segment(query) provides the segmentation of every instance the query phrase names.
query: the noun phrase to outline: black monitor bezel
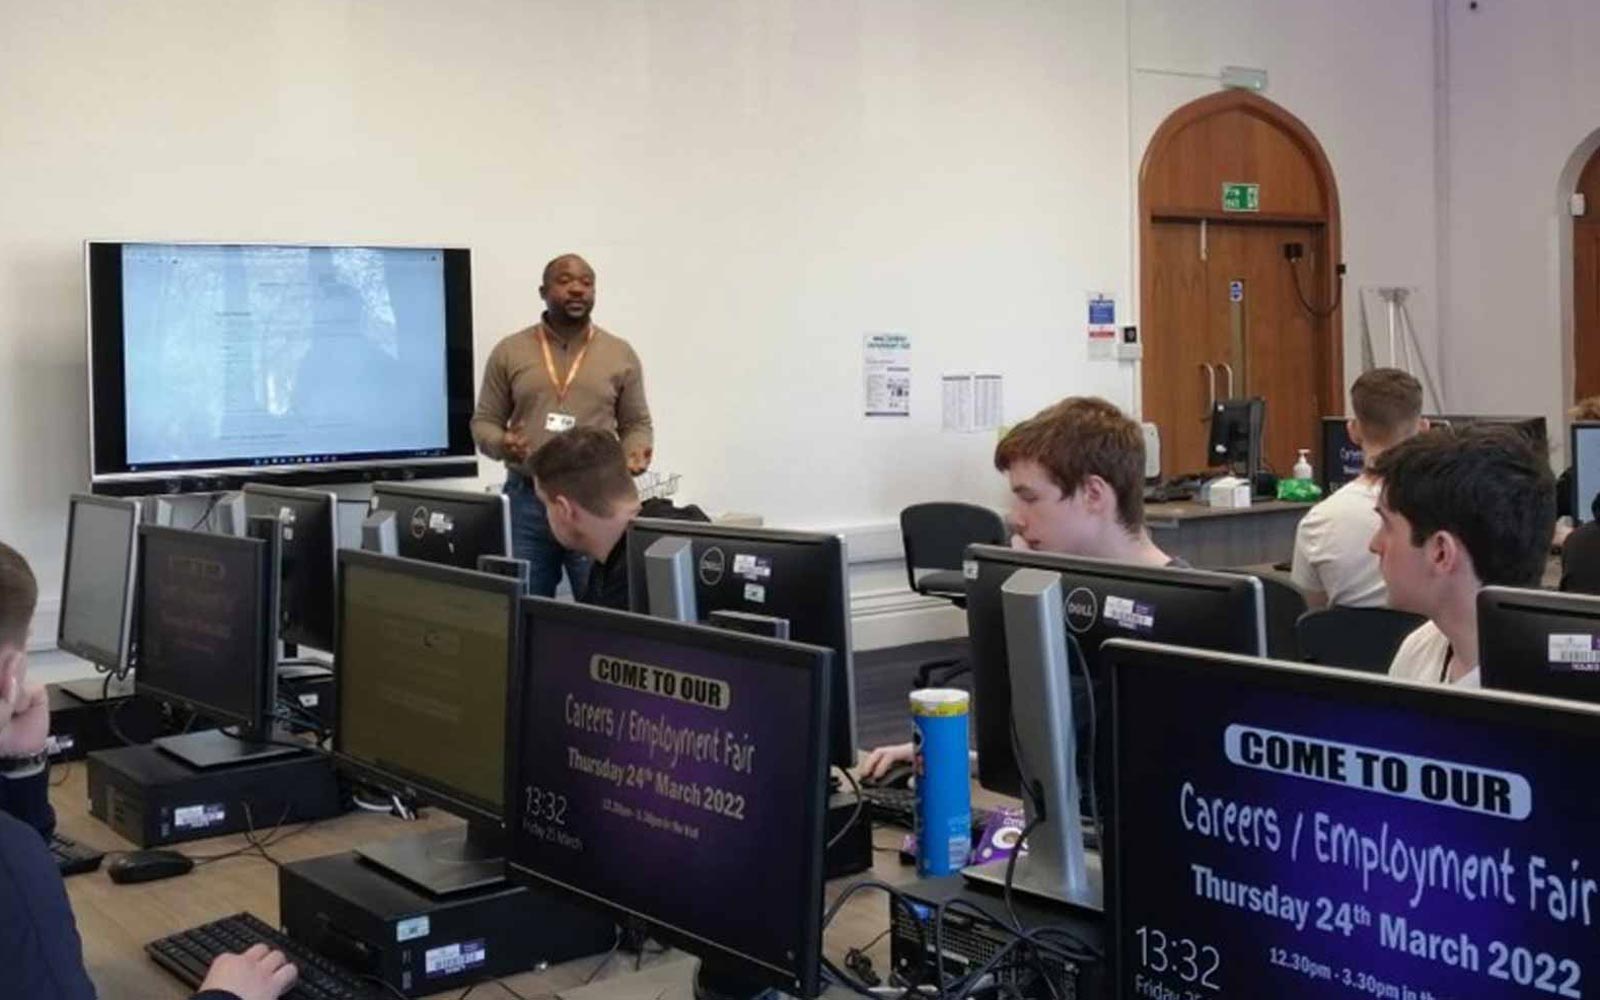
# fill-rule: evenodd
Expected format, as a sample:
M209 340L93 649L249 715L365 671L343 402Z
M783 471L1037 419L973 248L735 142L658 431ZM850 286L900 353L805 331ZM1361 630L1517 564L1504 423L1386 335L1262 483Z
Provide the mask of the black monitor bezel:
M323 243L277 243L256 241L156 240L84 240L90 489L96 494L139 495L233 489L264 473L295 484L382 480L389 477L424 478L475 476L477 472L476 446L470 435L470 417L475 402L471 267L471 249L463 247L392 244ZM179 245L225 247L268 246L319 249L403 249L436 250L443 254L447 444L443 454L422 454L417 450L319 458L299 457L277 461L264 456L257 465L246 459L218 459L146 464L138 471L130 470L126 455L126 399L121 248L141 245Z
M1574 421L1569 425L1568 440L1568 463L1571 470L1571 488L1572 518L1575 524L1582 525L1595 520L1592 508L1596 497L1591 496L1586 504L1578 492L1579 478L1579 438L1582 431L1600 434L1600 421Z
M694 624L678 623L639 614L536 597L523 597L520 638L525 654L513 676L507 719L506 816L506 869L508 877L536 885L554 887L599 905L613 913L641 918L651 926L653 936L664 943L707 958L747 979L762 982L804 998L817 997L821 987L822 932L826 831L824 823L830 766L826 749L832 650L823 647L756 636ZM635 635L645 640L689 644L714 653L763 660L778 669L803 669L811 673L814 710L807 719L807 752L818 764L806 790L804 842L800 851L804 885L815 887L810 899L801 901L801 940L794 952L799 958L795 969L781 970L681 928L675 927L527 867L513 857L515 815L524 732L518 716L528 687L527 671L536 669L526 652L541 619L599 630ZM751 900L764 907L777 901ZM788 864L788 859L773 859L774 864Z
M332 492L254 482L248 482L241 489L246 516L266 516L278 520L276 505L272 511L251 512L251 497L265 498L309 508L314 507L321 509L329 520L330 555L326 578L328 601L333 606L330 618L330 632L325 643L317 641L321 637L310 633L304 623L297 621L294 627L286 627L282 616L286 609L283 598L284 590L280 583L278 637L283 642L330 652L337 639L337 591L339 539L338 516L338 496Z
M56 645L59 649L82 658L110 672L125 673L131 662L138 577L141 511L136 501L78 493L69 496L67 532L60 601L57 619ZM80 505L90 505L125 512L129 520L130 534L125 574L118 650L112 651L99 649L87 642L74 640L66 634L68 596L71 592L74 530Z
M818 548L830 554L828 562L838 564L837 574L830 571L829 578L838 585L838 604L842 614L839 624L840 645L835 649L832 724L841 729L830 736L830 760L835 766L854 768L857 755L857 713L855 698L852 622L847 545L839 534L641 517L631 520L625 540L630 609L648 610L648 590L645 574L635 569L643 563L644 551L650 543L662 536L685 536L695 539ZM840 709L846 713L843 723L836 718ZM709 609L699 608L702 618Z
M347 663L344 650L346 617L342 612L351 566L411 576L432 583L457 586L507 597L510 615L506 671L508 687L517 670L521 649L520 633L521 613L518 602L522 596L517 580L439 564L351 549L338 550L338 567L335 663ZM340 771L360 781L401 793L473 822L502 827L506 818L504 802L488 802L427 776L389 767L353 754L344 746L343 714L349 705L344 668L334 670L334 695L339 717L335 725L331 757Z
M1151 566L986 545L970 545L963 560L975 566L966 576L969 595L982 575L983 563L1022 569L1033 569L1105 580L1123 580L1156 585L1190 585L1212 589L1246 587L1254 590L1257 613L1257 652L1266 653L1264 589L1259 579L1251 575L1173 566ZM1008 741L987 735L994 707L998 692L994 682L1004 675L1004 699L1008 733L1012 690L1008 663L1005 671L991 671L979 662L979 650L971 649L974 724L974 742L990 749L990 753L978 752L978 779L981 786L999 794L1018 796L1022 779ZM977 601L967 601L969 643L974 630L969 622ZM1099 665L1105 639L1099 649L1083 651ZM1097 706L1097 727L1105 717L1105 710ZM1082 670L1082 661L1073 656L1072 663ZM993 746L1003 747L1002 754L992 752Z
M1569 735L1591 738L1600 724L1600 708L1583 703L1501 691L1465 689L1449 685L1419 684L1378 675L1305 664L1123 639L1112 639L1103 645L1111 677L1112 771L1112 828L1102 844L1106 910L1113 924L1109 950L1112 995L1118 997L1129 966L1121 945L1126 936L1126 908L1121 897L1125 812L1117 802L1124 766L1122 712L1123 684L1133 684L1128 667L1152 658L1203 661L1207 684L1218 687L1253 679L1282 684L1320 698L1354 691L1356 697L1383 707L1435 714L1450 714L1491 726L1506 723L1508 714L1519 716L1515 721L1547 726Z
M1600 705L1600 673L1578 675L1595 689L1591 698L1576 698L1558 691L1539 690L1539 685L1528 683L1527 671L1530 667L1540 674L1548 673L1547 653L1542 653L1535 664L1524 660L1514 661L1500 652L1499 643L1509 631L1495 627L1496 617L1517 615L1520 607L1548 617L1579 617L1592 621L1596 627L1586 630L1600 635L1600 596L1533 589L1490 586L1479 591L1476 602L1479 639L1479 663L1483 688L1533 696Z
M509 498L503 493L480 492L422 485L411 482L384 482L373 484L369 513L388 510L395 514L397 546L401 557L442 565L449 565L406 553L408 544L417 540L411 529L412 516L416 510L387 505L384 499L426 501L432 504L458 504L466 507L494 509L500 519L503 551L473 553L470 566L454 567L475 571L478 557L485 555L512 557L515 549L511 530Z
M241 736L264 736L272 731L276 708L277 637L278 539L228 535L146 524L139 525L139 581L142 589L150 539L172 538L199 539L205 544L251 550L253 563L252 572L256 581L255 626L250 645L258 651L256 676L250 690L252 706L248 715L199 700L150 680L151 663L146 643L139 670L135 674L135 692L175 704L225 725L232 724L242 728ZM140 615L148 613L152 604L140 598Z

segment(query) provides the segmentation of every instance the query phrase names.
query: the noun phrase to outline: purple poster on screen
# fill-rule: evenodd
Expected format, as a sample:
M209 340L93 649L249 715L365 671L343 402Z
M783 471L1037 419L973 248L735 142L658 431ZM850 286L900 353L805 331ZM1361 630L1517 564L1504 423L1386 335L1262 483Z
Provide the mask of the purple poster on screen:
M1374 684L1350 700L1320 699L1279 684L1236 685L1200 669L1172 670L1139 667L1126 686L1126 715L1137 722L1119 736L1120 964L1119 998L1382 998L1428 1000L1600 996L1600 805L1592 764L1597 737L1546 724L1530 709L1490 720L1484 703L1451 709L1434 691L1415 703Z
M685 656L685 647L614 632L597 644L594 631L558 621L542 621L530 643L523 757L512 852L519 864L665 924L700 935L778 970L793 967L792 943L800 937L805 877L796 865L773 862L795 854L785 846L805 836L808 792L817 779L807 772L808 711L813 683L809 670L750 662L731 655L701 651ZM723 905L732 896L773 901L766 920L749 920L746 906Z

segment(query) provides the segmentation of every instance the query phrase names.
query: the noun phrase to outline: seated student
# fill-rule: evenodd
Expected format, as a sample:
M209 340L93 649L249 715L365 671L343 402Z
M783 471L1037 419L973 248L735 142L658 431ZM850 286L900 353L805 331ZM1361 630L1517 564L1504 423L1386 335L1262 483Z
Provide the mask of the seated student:
M27 683L26 641L37 598L37 583L25 559L14 549L0 542L0 965L7 983L0 991L5 997L91 1000L96 995L83 963L81 942L58 869L44 842L54 828L54 815L49 804L46 745L49 729L48 700L44 687ZM212 964L196 1000L276 1000L293 985L298 971L282 954L259 945L244 954L220 955Z
M618 437L607 430L579 427L552 438L538 449L529 461L536 494L546 507L551 533L563 548L584 554L594 560L583 589L575 598L582 603L629 611L629 589L626 562L626 536L628 525L636 516L699 521L710 520L695 506L680 508L661 498L641 502Z
M1509 427L1474 426L1428 431L1382 454L1373 470L1383 481L1378 510L1380 525L1370 542L1387 587L1390 606L1430 618L1403 641L1390 666L1389 675L1423 683L1445 683L1479 687L1477 593L1486 585L1535 587L1541 579L1555 521L1555 486L1548 464L1519 432Z
M1428 427L1421 415L1422 389L1416 377L1396 368L1376 368L1361 375L1351 387L1353 415L1346 423L1351 442L1363 449L1365 463L1361 474L1308 511L1297 528L1292 565L1292 583L1304 593L1308 606L1383 607L1387 600L1377 560L1367 548L1378 522L1376 512L1380 483L1371 471L1376 460L1387 450Z
M1031 550L1151 566L1187 566L1183 560L1169 556L1154 543L1144 523L1143 488L1145 459L1141 426L1108 401L1092 397L1069 397L1012 428L994 450L994 467L1007 476L1012 498L1009 519L1019 542ZM895 765L913 759L910 742L871 749L859 768L864 778L879 778Z

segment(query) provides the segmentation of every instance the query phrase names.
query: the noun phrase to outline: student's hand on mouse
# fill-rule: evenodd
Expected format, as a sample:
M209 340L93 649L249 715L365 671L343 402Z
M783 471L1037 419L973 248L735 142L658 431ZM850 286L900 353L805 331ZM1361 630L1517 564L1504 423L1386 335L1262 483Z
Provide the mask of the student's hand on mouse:
M289 990L297 979L298 970L283 954L258 943L242 954L220 954L212 963L200 991L216 990L234 993L242 1000L276 1000Z
M897 764L910 764L914 758L913 744L905 743L877 747L868 752L861 762L859 773L862 778L874 780L882 778Z
M28 685L26 673L27 663L25 651L8 650L0 654L0 756L26 756L39 752L47 743L49 731L48 695L43 685Z

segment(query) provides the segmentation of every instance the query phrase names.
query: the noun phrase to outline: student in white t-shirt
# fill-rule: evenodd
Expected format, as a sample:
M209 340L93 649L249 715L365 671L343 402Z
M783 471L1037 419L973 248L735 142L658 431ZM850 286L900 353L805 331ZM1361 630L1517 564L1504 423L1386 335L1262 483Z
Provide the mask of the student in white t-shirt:
M1370 469L1382 453L1428 427L1421 415L1422 389L1416 377L1396 368L1377 368L1360 375L1351 388L1353 416L1346 422L1349 438L1365 453L1362 473L1308 511L1297 529L1292 565L1292 582L1304 593L1308 606L1383 607L1386 603L1386 590L1377 560L1368 547L1378 523L1376 509L1381 485Z
M1381 525L1370 540L1388 590L1390 606L1427 616L1429 621L1408 635L1388 670L1392 677L1420 682L1479 687L1477 595L1485 585L1534 587L1541 578L1555 523L1555 487L1549 467L1520 432L1500 425L1429 430L1383 453L1372 470L1383 482L1377 510Z

